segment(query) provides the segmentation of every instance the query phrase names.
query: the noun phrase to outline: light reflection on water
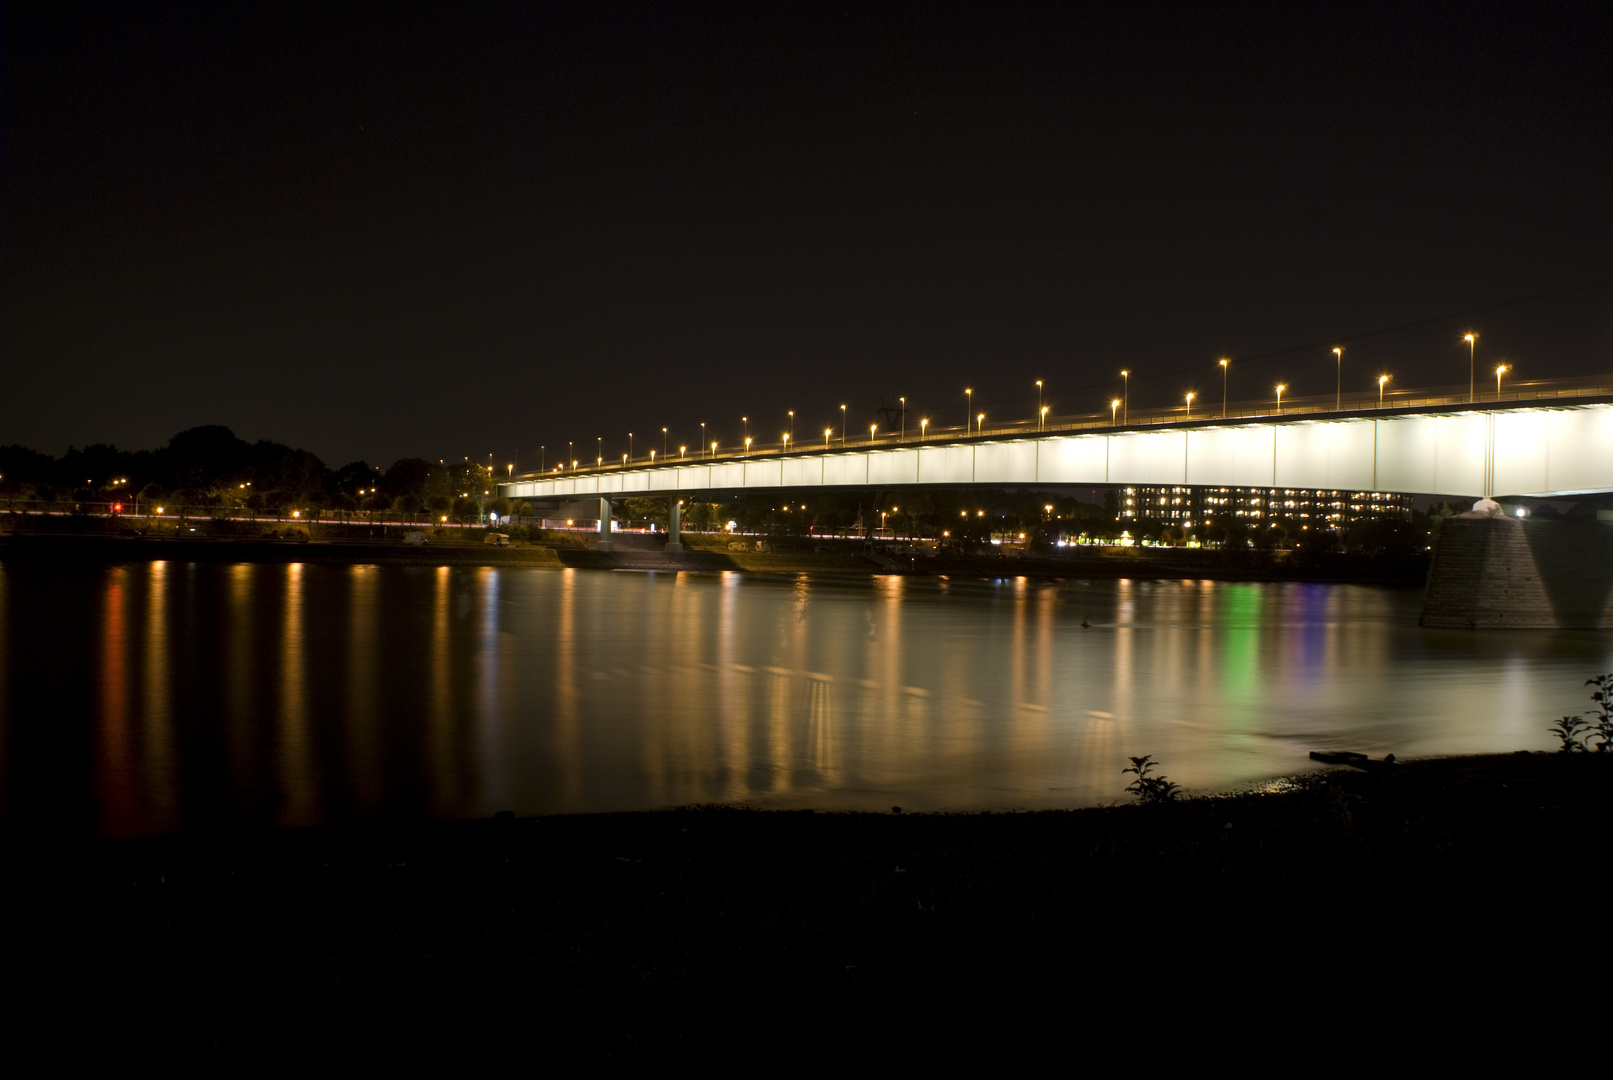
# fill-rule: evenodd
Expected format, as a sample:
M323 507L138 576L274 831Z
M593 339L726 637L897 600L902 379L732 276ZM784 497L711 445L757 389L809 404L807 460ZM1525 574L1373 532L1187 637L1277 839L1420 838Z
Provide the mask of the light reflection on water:
M1123 799L1125 756L1148 753L1190 790L1240 786L1308 767L1307 750L1333 747L1401 756L1550 747L1549 722L1584 708L1583 679L1613 667L1613 634L1477 634L1416 628L1417 592L1348 586L1160 581L1057 582L884 577L857 581L536 570L152 563L115 567L0 566L0 816L9 822L53 821L117 836L246 823L292 826L330 821L608 810L713 802L785 807L957 809L1086 805Z

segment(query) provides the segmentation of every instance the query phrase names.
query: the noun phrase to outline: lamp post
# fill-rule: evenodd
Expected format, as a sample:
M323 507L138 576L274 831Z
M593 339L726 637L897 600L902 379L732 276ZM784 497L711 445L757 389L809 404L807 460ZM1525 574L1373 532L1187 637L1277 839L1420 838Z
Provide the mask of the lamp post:
M686 444L684 445L680 445L680 460L685 459L686 449Z
M704 450L706 443L706 422L701 422L700 424L702 435L701 445L703 458L706 455Z
M1332 350L1335 354L1337 363L1336 382L1336 396L1335 411L1341 411L1342 364L1343 347L1337 347Z
M1191 405L1192 401L1196 395L1195 392L1188 392L1186 395L1186 419L1191 420Z
M976 422L976 433L983 433L983 421L985 414L983 413L978 414Z
M566 460L572 462L571 466L574 470L576 466L576 461L574 458L573 441L568 440L568 447Z
M1495 371L1497 386L1497 400L1500 401L1502 375L1509 370L1508 365L1498 365Z
M847 418L846 413L847 406L843 403L840 407L842 411L842 445L844 446L846 442L846 422Z
M1476 343L1477 334L1469 332L1463 339L1470 345L1470 391L1469 400L1471 403L1474 399L1474 370Z
M668 442L668 429L664 425L662 429L663 435L663 445L662 456L664 460L668 454L667 444Z
M899 441L905 442L905 396L901 396L899 400L901 406L900 415L900 428Z
M788 430L791 437L793 437L793 432L794 414L793 410L789 410L787 414L788 416Z
M1379 402L1380 410L1383 406L1384 390L1385 383L1390 380L1391 376L1386 374L1378 376Z
M1036 380L1036 384L1038 391L1038 411L1043 413L1043 380Z
M929 421L927 417L920 420L921 426L920 441L922 442L925 436L925 432Z
M1048 407L1044 405L1039 407L1040 414L1039 419L1039 430L1045 430L1045 419Z
M870 424L870 443L872 444L875 440L875 435L877 428L877 424Z
M832 431L832 428L827 427L824 429L825 449L830 448L830 439Z
M1219 362L1223 372L1223 419L1226 419L1228 414L1227 407L1227 389L1228 381L1229 359L1223 358Z
M1276 411L1277 415L1281 416L1281 401L1282 393L1286 388L1286 384L1277 384L1275 388L1276 392Z
M540 473L546 471L546 446L540 445Z
M1111 422L1113 427L1118 424L1118 413L1121 403L1121 399L1112 399L1111 404L1111 409L1112 415Z
M628 459L631 460L633 452L633 440L634 436L632 432L628 432L629 442L629 446Z
M965 419L966 435L969 431L970 423L970 418L973 414L972 405L972 388L966 388L965 392L966 396L966 414Z
M1123 423L1129 423L1129 370L1121 370L1121 374L1123 378L1123 389L1121 413Z

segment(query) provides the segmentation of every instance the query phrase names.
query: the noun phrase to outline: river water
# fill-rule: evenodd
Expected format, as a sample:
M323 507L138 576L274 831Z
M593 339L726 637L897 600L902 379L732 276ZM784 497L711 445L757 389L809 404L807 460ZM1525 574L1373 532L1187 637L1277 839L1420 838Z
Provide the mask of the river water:
M1408 756L1553 747L1547 726L1590 705L1584 679L1613 667L1613 636L1605 633L1480 633L1418 629L1419 591L1336 585L1179 581L785 577L520 569L151 562L117 566L0 563L0 822L111 836L227 827L636 809L702 803L831 809L963 810L1078 806L1124 800L1126 756L1151 754L1171 779L1195 791L1257 786L1309 766L1307 751L1322 748Z

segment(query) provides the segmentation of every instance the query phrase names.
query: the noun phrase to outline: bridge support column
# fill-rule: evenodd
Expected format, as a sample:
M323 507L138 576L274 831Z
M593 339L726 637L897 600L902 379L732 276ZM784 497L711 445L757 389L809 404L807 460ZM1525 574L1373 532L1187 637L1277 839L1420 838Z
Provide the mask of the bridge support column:
M609 552L613 550L613 544L611 538L612 510L611 499L602 495L599 500L599 534L596 549L602 552Z
M1471 629L1613 629L1613 522L1575 519L1515 519L1496 513L1471 512L1451 518L1442 523L1427 582L1420 626Z
M680 552L684 550L681 541L681 500L672 496L669 500L668 535L668 542L666 546L666 552Z

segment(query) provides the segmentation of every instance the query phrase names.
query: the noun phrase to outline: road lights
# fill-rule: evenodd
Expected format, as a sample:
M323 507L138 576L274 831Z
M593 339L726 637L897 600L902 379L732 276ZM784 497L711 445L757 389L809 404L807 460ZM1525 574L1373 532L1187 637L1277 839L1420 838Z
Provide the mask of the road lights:
M1336 380L1336 396L1335 411L1341 411L1342 365L1342 347L1336 347L1332 350L1335 354L1337 363Z
M1281 416L1281 400L1283 392L1286 388L1286 384L1277 384L1275 388L1276 392L1276 411L1277 415Z
M1196 395L1195 392L1189 392L1185 395L1186 401L1186 417L1189 421L1191 418L1191 405L1193 400Z
M1227 379L1229 367L1229 360L1224 358L1219 361L1219 365L1222 369L1223 373L1223 419L1227 418L1227 387L1228 383Z
M1474 376L1474 369L1476 344L1477 334L1469 332L1463 339L1470 345L1470 390L1469 401L1473 402L1475 393Z
M1390 380L1391 376L1387 374L1383 374L1378 377L1379 400L1379 407L1382 409L1384 397L1384 386L1386 382Z

